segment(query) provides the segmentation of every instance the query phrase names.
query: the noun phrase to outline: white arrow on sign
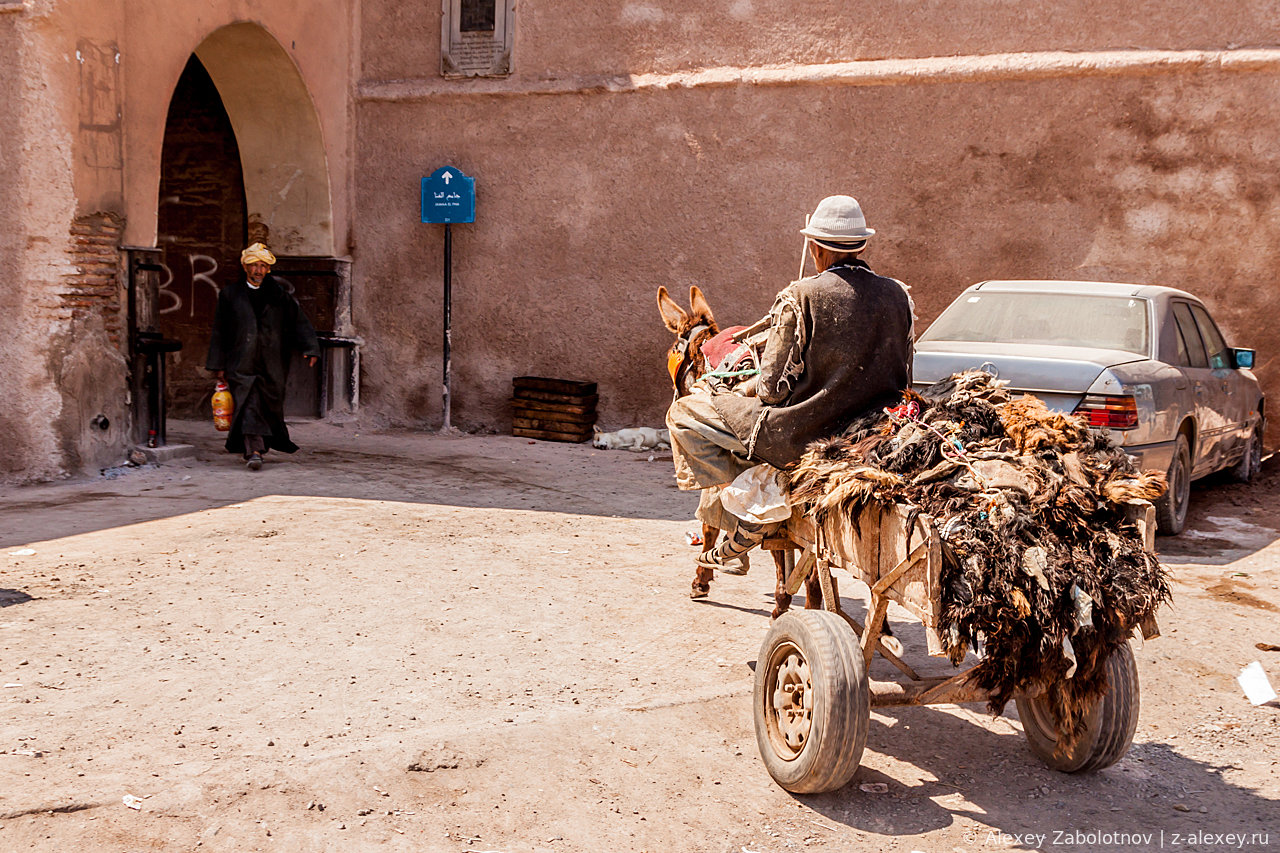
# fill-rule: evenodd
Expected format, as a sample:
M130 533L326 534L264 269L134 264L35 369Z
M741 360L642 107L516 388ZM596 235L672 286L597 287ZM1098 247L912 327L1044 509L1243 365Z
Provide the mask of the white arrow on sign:
M452 179L452 173L446 172L442 175L442 179L446 184L447 187Z

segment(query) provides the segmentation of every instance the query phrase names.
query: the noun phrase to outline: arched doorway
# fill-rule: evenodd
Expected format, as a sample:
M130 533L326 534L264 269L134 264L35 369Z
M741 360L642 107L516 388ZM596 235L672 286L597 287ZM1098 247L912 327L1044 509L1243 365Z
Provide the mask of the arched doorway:
M291 57L265 29L247 22L218 29L196 48L174 90L165 128L158 199L157 242L164 268L155 308L155 326L162 335L182 341L182 351L172 356L165 384L169 416L205 418L213 384L203 367L218 290L240 274L238 257L245 244L259 240L268 244L280 260L276 270L287 278L318 332L335 332L349 297L347 263L334 257L330 183L319 120L307 87ZM292 381L286 413L296 415L324 414L327 375L310 372Z
M162 154L157 223L157 243L164 269L154 310L158 329L165 337L180 340L184 348L172 357L167 378L168 414L180 417L204 416L201 407L210 393L208 374L201 368L219 289L236 270L232 262L246 242L247 222L244 179L235 135L215 85L200 61L192 55L175 89L167 119Z

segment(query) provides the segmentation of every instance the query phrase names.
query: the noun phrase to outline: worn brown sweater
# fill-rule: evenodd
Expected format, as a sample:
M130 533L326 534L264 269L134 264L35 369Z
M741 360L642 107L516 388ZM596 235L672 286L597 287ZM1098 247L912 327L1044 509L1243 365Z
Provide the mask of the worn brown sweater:
M839 433L852 419L875 407L894 404L909 382L912 312L908 296L901 283L875 274L860 260L793 283L779 294L771 311L773 322L761 366L760 397L714 394L713 405L754 458L782 468L799 458L809 442Z

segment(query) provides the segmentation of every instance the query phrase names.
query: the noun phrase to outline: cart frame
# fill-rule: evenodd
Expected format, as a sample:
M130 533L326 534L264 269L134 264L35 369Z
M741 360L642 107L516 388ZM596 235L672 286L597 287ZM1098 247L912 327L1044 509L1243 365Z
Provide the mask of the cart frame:
M950 676L923 677L883 642L883 631L889 603L895 601L919 619L925 629L929 656L945 655L937 628L941 614L941 538L932 517L909 506L869 502L854 521L842 524L834 542L826 541L810 517L794 514L779 535L764 540L763 549L784 552L787 594L794 595L812 572L816 572L824 609L838 614L857 634L867 671L876 652L906 676L907 681L868 679L871 707L979 703L988 701L988 692L968 682L972 667ZM842 610L837 581L830 570L841 567L867 586L870 597L866 626ZM1130 501L1125 508L1126 519L1137 524L1145 549L1154 551L1155 509L1148 501ZM1160 631L1153 615L1140 626L1144 640L1157 638ZM1039 693L1019 693L1028 699Z

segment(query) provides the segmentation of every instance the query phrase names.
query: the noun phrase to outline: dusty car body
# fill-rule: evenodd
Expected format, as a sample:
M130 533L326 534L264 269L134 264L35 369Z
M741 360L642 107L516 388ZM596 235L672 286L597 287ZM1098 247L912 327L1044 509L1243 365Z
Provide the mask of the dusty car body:
M1170 492L1157 506L1160 532L1175 535L1184 527L1191 480L1228 468L1240 479L1251 480L1260 466L1265 422L1264 396L1252 371L1254 350L1229 347L1202 302L1188 293L1168 287L1119 283L1068 281L985 281L967 288L917 340L912 382L918 389L963 369L981 368L1009 382L1009 389L1037 395L1052 409L1080 414L1138 460L1141 468L1168 472Z

